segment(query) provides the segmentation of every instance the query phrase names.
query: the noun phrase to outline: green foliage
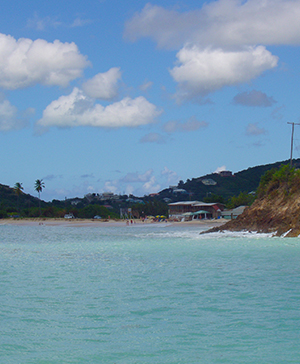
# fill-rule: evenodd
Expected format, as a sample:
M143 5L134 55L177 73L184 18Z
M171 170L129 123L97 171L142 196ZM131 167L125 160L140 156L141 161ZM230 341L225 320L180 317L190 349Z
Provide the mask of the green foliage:
M35 182L34 189L40 194L45 186L45 185L42 179L37 179Z
M220 202L218 203L226 204L225 198L223 196L215 194L211 194L209 195L203 199L204 202L209 203Z
M136 204L132 206L132 210L138 212L139 217L140 216L151 216L162 215L167 216L168 212L168 208L167 204L161 201L153 200L155 201L151 201L144 203L146 204Z
M231 209L235 208L239 206L249 206L254 202L255 198L256 197L252 194L249 194L245 192L241 192L238 196L234 196L230 198L226 205L226 208Z
M14 187L14 191L18 197L19 197L24 189L21 183L19 182L17 182Z
M279 189L282 188L285 192L287 196L298 191L300 187L300 171L293 168L288 164L286 164L277 169L275 168L266 172L262 177L258 189L258 197L261 198L268 194L270 198L275 198L278 194Z
M101 216L101 217L106 219L107 218L110 216L112 218L118 218L118 216L116 213L102 205L95 204L91 204L79 210L78 213L78 217L81 218L92 218L97 215Z
M8 216L6 211L4 210L0 210L0 219L5 218L9 217Z

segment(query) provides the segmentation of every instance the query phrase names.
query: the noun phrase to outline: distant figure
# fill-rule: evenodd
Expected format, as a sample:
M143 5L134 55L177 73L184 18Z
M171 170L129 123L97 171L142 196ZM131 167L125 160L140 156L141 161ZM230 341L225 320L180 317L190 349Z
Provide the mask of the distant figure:
M129 221L127 219L126 224L128 227L129 225Z

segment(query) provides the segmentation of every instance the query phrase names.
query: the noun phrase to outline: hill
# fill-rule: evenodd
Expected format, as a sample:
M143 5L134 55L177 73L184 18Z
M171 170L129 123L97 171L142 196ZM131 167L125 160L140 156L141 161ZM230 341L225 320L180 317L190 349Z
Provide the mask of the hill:
M294 237L299 236L300 232L300 171L287 165L277 170L273 170L269 171L263 176L258 189L258 197L253 204L244 211L236 220L232 220L218 228L209 230L208 232L222 231L226 230L235 231L246 231L244 230L266 233L273 233L277 236L281 236Z
M34 207L38 208L37 207L39 206L39 199L28 194L22 192L18 197L15 192L14 189L8 186L0 184L0 210L4 209L8 212L15 212L19 210L20 209L28 209ZM46 205L46 203L42 201L42 206Z
M163 190L159 194L161 198L170 198L173 202L181 200L188 200L192 197L193 200L203 200L211 194L221 196L226 199L230 198L230 197L239 195L239 193L244 192L248 193L257 190L262 176L265 172L274 168L278 168L282 165L288 164L289 160L249 168L233 174L230 176L224 177L220 174L216 173L208 174L201 177L189 179L185 182L181 181L178 185L179 192L171 188ZM293 164L296 168L300 168L300 159L293 160ZM204 184L207 183L214 183L216 184ZM181 190L187 191L185 192L179 190Z

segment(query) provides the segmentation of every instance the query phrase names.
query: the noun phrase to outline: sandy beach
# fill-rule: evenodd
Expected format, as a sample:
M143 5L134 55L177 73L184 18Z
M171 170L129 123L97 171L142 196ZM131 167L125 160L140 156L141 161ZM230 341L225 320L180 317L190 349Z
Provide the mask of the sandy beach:
M9 219L0 219L0 225L9 225L32 226L68 226L72 227L101 226L122 226L127 225L127 220L107 220L85 219L75 219L53 218L17 218L15 219L11 218ZM217 220L196 220L180 222L167 221L161 222L154 222L151 220L147 220L144 222L140 220L134 220L132 225L159 224L165 223L164 224L188 226L191 225L207 226L209 228L216 226L221 226L229 220L221 219Z

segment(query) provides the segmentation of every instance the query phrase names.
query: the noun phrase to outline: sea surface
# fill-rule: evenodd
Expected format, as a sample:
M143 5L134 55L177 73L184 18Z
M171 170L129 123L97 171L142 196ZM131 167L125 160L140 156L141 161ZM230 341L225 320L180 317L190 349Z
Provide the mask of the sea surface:
M300 363L300 238L272 238L266 235L221 233L217 234L199 235L203 227L165 224L166 223L127 226L111 226L103 224L99 227L51 226L22 226L0 225L0 363L33 363L37 364L88 363L148 364L239 363L259 364L272 363Z

